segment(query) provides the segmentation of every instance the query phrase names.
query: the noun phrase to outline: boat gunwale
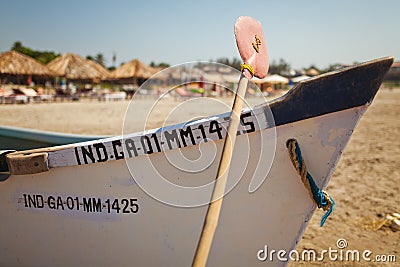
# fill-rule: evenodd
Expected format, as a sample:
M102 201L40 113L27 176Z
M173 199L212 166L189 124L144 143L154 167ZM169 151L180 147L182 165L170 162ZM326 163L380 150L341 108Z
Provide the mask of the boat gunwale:
M275 127L302 120L354 107L365 105L369 105L373 99L383 80L384 76L389 69L393 62L393 57L384 57L355 65L320 75L298 83L285 94L278 98L242 112L254 111L262 109L269 109L275 120ZM116 136L88 141L57 146L12 152L6 155L6 159L11 158L25 157L34 154L51 153L66 149L81 147L85 145L108 142L115 140L120 140L132 136L144 136L145 134L175 129L181 129L189 125L209 121L215 118L222 118L229 115L230 112L211 116L197 120L153 129L121 136ZM333 86L333 90L326 90L327 84L331 87ZM328 103L325 101L330 99L337 104ZM320 97L319 101L315 101L315 97ZM354 92L357 92L357 96L354 96Z

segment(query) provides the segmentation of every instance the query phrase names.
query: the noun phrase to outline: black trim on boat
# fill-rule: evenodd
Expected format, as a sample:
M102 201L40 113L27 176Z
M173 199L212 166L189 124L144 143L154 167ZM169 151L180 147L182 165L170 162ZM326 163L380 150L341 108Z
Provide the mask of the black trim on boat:
M393 58L389 57L357 65L337 71L325 74L319 76L300 83L289 91L288 93L265 106L257 107L263 109L267 119L271 118L269 108L275 120L275 126L278 126L347 109L362 106L371 103L379 88L385 75L389 69L393 62ZM25 163L21 165L36 170L28 173L34 173L42 171L50 166L45 165L47 161L47 153L53 152L59 150L66 149L66 147L49 147L45 148L11 153L8 156L9 151L0 151L0 181L7 179L9 175L9 162L11 159L17 162L29 162L36 165L33 167ZM96 140L91 144L107 144L111 149L114 145L113 142L122 138L117 136L111 139ZM177 129L188 124L179 124L173 126L156 130ZM144 132L139 135L142 136L152 134L155 132ZM76 147L90 146L90 144L77 144ZM218 117L223 118L224 114L220 114ZM210 116L209 121L215 121ZM267 127L274 126L267 123ZM39 166L41 169L36 171ZM72 149L71 145L68 149Z
M338 71L332 72L301 82L290 90L288 93L269 104L271 110L275 120L275 125L277 126L314 117L371 103L379 88L385 75L390 68L393 62L393 57L387 57L349 67Z

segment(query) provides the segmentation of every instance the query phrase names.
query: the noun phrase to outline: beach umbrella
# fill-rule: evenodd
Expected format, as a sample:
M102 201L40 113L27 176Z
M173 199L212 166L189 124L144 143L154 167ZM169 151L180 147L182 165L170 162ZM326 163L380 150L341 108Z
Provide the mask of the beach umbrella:
M303 75L296 77L292 79L293 84L294 83L297 83L304 80L311 78L311 77L306 75Z
M0 74L7 75L26 75L31 76L29 75L42 76L54 76L54 73L46 66L38 62L34 59L30 57L15 51L8 51L0 54Z
M145 64L139 60L135 59L131 61L122 65L111 72L110 77L112 79L126 79L130 78L135 79L147 79L157 72L157 70Z
M254 78L251 80L255 83L261 84L262 83L279 84L287 84L289 83L289 79L286 78L277 74L272 74L274 75L269 75L266 77L262 79Z
M60 77L64 77L70 80L100 80L107 79L110 75L109 71L99 64L91 60L83 58L78 55L70 53L65 54L56 58L47 64L48 67Z
M306 74L309 76L316 76L320 74L320 72L314 68L310 68L310 69L306 71Z

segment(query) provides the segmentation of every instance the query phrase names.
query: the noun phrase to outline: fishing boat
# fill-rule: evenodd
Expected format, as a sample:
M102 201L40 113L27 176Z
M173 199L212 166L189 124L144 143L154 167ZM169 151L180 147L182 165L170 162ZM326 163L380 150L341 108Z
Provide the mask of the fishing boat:
M47 147L51 146L62 145L93 140L101 138L105 136L95 136L87 135L71 134L37 130L17 127L7 126L0 125L0 150L8 149L19 150L23 150L39 148Z
M215 178L226 132L227 114L221 114L194 121L142 132L72 144L26 151L6 152L2 155L3 170L0 185L0 210L2 226L0 230L0 266L191 266L208 208L207 202L213 193L212 187L207 187ZM313 200L295 168L287 146L288 140L296 140L297 148L318 188L322 190L326 187L359 120L371 103L394 59L382 58L302 81L281 97L271 102L242 111L241 120L230 166L229 176L218 224L206 266L285 266L289 262L276 259L261 261L259 255L263 249L290 251L295 248L317 206ZM201 159L191 164L182 163L182 157L196 160L201 150ZM205 161L211 163L202 168ZM191 165L195 170L184 168Z

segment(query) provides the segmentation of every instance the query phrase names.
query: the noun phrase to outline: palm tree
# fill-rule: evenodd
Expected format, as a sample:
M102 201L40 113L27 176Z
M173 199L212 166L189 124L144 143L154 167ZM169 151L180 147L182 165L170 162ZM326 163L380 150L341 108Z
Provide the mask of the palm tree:
M98 63L103 66L105 66L105 59L103 54L102 53L98 53L95 57L95 58L94 60Z

